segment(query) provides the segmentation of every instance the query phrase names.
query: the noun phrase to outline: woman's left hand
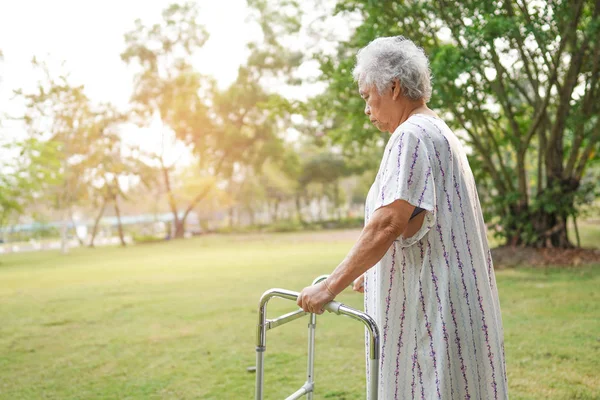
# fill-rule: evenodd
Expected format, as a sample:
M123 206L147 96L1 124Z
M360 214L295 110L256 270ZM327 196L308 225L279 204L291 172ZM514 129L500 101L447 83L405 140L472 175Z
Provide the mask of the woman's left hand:
M331 293L330 293L324 281L323 281L315 285L304 288L300 294L297 303L300 308L307 312L318 314L322 314L324 310L323 306L331 301L336 297Z

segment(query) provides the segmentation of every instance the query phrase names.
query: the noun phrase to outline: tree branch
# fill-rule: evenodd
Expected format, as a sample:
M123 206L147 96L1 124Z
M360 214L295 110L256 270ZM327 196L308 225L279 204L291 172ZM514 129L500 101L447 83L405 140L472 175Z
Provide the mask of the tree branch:
M480 103L476 103L478 108L477 112L473 112L473 117L477 118L483 127L483 131L486 133L490 140L495 153L498 159L501 171L510 190L514 190L514 186L512 180L504 162L500 149L499 145L490 127L487 119L482 108Z
M553 67L552 72L549 76L547 88L546 88L544 101L541 107L537 111L534 117L534 121L530 127L525 139L525 143L529 143L538 128L541 121L544 117L551 97L550 94L552 88L555 84L560 85L557 83L558 79L558 68L560 64L560 59L567 43L570 37L575 31L580 18L583 6L583 0L580 0L576 7L575 17L570 22L567 28L561 37L561 41L552 63Z
M162 155L159 158L164 181L167 193L169 204L171 210L176 224L179 222L178 213L176 202L174 197L170 183L170 180L168 168L165 166L164 161Z
M579 74L582 68L584 56L589 45L589 38L584 36L582 46L579 48L576 34L577 24L573 25L572 23L568 26L573 30L569 32L569 36L572 40L571 62L564 81L562 90L559 94L559 104L555 116L555 120L548 144L546 161L552 175L557 177L562 175L563 170L563 136L567 118L571 110L570 105L573 91L576 86ZM593 18L596 18L600 10L596 7Z
M510 82L524 97L531 106L531 107L535 109L539 101L539 95L540 94L536 94L536 100L531 99L525 88L522 87L515 78L512 77L505 68L506 76L507 78ZM535 90L536 92L537 93L537 87Z
M523 4L522 5L517 2L516 3L525 17L529 25L532 27L531 30L532 31L538 47L541 51L540 51L545 64L548 71L549 72L553 70L554 66L548 58L547 55L547 49L543 41L539 36L536 29L533 24L533 22L528 10L528 6L525 0L522 0ZM536 66L535 59L532 65Z
M580 158L574 173L574 178L579 181L582 177L586 167L587 163L591 158L594 148L600 144L600 118L596 120L596 124L592 130L593 134L590 136L589 141Z
M501 103L507 115L508 120L511 127L513 131L516 136L520 136L521 132L512 109L504 83L502 78L504 73L508 74L504 68L501 64L493 43L491 43L490 48L492 57L492 61L497 71L498 76L497 83L499 91Z
M524 49L525 48L524 41L519 32L514 38L518 46L518 50L521 55L522 60L524 64L526 73L533 88L537 93L539 87L538 80L533 78L530 68L530 63ZM515 19L515 14L512 3L511 1L503 1L504 5L508 13L509 17Z
M462 116L453 104L450 107L453 114L459 121L471 139L474 146L478 149L479 153L483 155L490 153L489 149L484 146L479 139L476 134L469 129L466 128L466 122ZM485 166L487 166L487 170L493 178L493 181L499 191L506 192L506 187L494 165L489 157L483 157L483 161Z
M184 222L189 214L198 203L208 195L212 189L210 185L208 188L196 196L190 203L186 209L183 215L181 220ZM214 175L218 176L220 172L226 158L228 154L224 152L220 159L215 168Z
M198 203L208 195L212 189L212 186L207 186L209 187L199 194L192 200L182 216L181 221L185 221L187 217L189 214Z
M593 52L593 63L590 80L587 83L585 92L582 103L582 118L577 123L575 131L575 137L572 148L565 170L565 176L569 177L572 176L576 161L579 154L579 150L585 137L585 123L592 115L593 107L597 102L593 100L595 97L596 87L598 83L600 68L600 41L596 40L595 46Z

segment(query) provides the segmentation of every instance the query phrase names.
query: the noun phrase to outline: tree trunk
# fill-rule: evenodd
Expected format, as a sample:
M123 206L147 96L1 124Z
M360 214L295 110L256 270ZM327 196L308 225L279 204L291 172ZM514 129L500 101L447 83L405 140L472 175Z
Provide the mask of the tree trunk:
M509 221L503 224L504 229L511 233L507 240L507 244L513 247L525 244L521 235L522 233L520 229L518 221L526 220L530 217L523 212L519 203L513 203L508 206L507 214L502 218Z
M121 243L122 246L126 246L126 243L124 237L123 229L120 216L120 211L118 205L118 199L115 195L113 199L115 211L117 219L119 236Z
M164 164L162 158L160 160L166 192L167 192L168 201L173 217L173 226L171 229L171 233L173 233L168 236L171 238L184 238L185 226L184 227L185 220L185 216L180 221L178 214L177 206L174 194L173 194L170 183L169 170ZM174 226L174 234L173 232L173 228Z
M94 246L95 237L96 237L100 220L103 215L104 212L106 207L106 198L103 198L101 208L98 214L95 219L93 228L90 241L89 247L93 248Z
M174 238L183 238L185 234L185 221L184 219L180 219L176 218L174 222L174 226L175 230L173 237Z
M560 198L553 198L552 200L560 203L556 211L548 212L542 208L539 213L539 216L534 216L534 226L536 226L539 238L537 243L538 247L553 248L573 248L575 247L569 239L568 235L567 224L568 218L574 208L575 196L576 192L579 187L580 182L574 179L564 180L559 180L549 176L548 181L548 190L552 190L559 186L557 192L560 193Z
M577 248L581 248L581 244L579 231L577 223L577 217L575 213L573 214L572 215L573 225L576 236L576 246Z
M566 218L555 213L542 213L540 217L541 224L538 227L538 242L536 243L536 247L549 248L574 248L568 237Z
M507 244L511 246L517 246L541 248L574 248L568 237L567 222L567 217L562 215L557 212L550 212L542 210L532 214L527 209L521 210L518 204L508 209L515 223L505 225L507 229L513 232L509 239ZM534 241L529 240L525 233L519 227L517 221L531 221L535 235Z

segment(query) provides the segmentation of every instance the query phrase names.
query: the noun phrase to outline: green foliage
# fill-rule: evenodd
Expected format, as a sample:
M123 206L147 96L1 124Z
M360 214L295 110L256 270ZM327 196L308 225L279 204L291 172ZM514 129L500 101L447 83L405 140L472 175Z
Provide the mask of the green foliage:
M0 227L3 227L12 214L19 214L23 212L23 206L19 200L24 194L22 190L22 182L15 183L13 177L4 175L0 177Z
M22 141L10 143L3 146L4 151L19 151L19 158L8 162L4 162L2 166L7 173L0 175L0 227L13 223L23 214L29 205L44 198L44 191L56 185L60 185L64 180L63 173L60 168L60 144L52 140L45 141L34 138L30 138Z
M306 185L309 183L317 183L328 184L333 183L345 176L349 176L349 171L344 159L341 156L327 152L322 152L314 155L304 162L301 175L299 179L300 185Z
M305 225L295 220L289 221L278 221L274 223L270 224L266 226L261 229L262 232L273 233L278 232L282 233L289 232L294 232L301 231L305 229Z
M298 83L293 76L293 72L303 59L303 53L282 42L286 39L292 38L301 28L302 9L298 0L247 0L248 5L251 10L251 17L259 26L263 34L263 40L259 43L249 43L249 49L251 53L245 67L242 67L254 81L258 82L262 79L266 78L279 80L288 83Z
M34 58L32 62L34 68L41 76L34 90L28 93L17 89L16 94L25 102L25 110L21 118L25 125L29 135L28 139L20 143L22 162L28 171L21 172L21 176L26 175L36 191L32 195L39 201L46 201L52 209L63 212L71 208L85 197L86 188L83 182L84 172L86 168L90 146L94 139L92 106L84 91L84 87L71 84L67 73L51 71L47 64Z
M313 100L318 118L334 143L341 143L351 154L364 151L365 146L380 146L382 141L363 115L363 106L351 77L356 51L377 37L403 35L413 40L429 54L435 92L429 106L440 112L451 127L462 136L473 152L470 158L488 214L499 219L504 239L527 245L569 246L564 220L575 213L579 205L575 199L586 197L587 190L580 183L593 163L600 143L599 106L593 99L600 95L600 34L600 5L588 0L531 3L527 2L450 1L378 2L359 0L341 0L336 2L336 14L359 16L362 22L347 41L339 42L336 53L319 56L323 80L328 84L327 92ZM532 219L544 222L533 224Z
M160 238L152 235L145 235L133 234L132 237L134 243L139 244L157 243L165 240L164 238Z
M215 184L229 187L233 198L254 191L253 185L239 184L238 170L257 171L265 162L280 163L284 150L281 134L285 128L292 105L282 97L266 90L262 82L262 78L285 76L296 63L292 54L280 46L273 39L276 32L266 32L263 45L250 44L250 55L246 64L239 69L237 78L233 84L224 90L218 89L213 79L200 75L193 66L193 57L209 38L204 28L197 23L198 8L192 1L180 6L172 6L164 12L162 22L148 28L137 20L134 30L125 35L127 49L121 54L124 61L138 68L132 100L134 108L142 123L148 123L157 113L164 124L195 153L201 175L213 177ZM172 176L173 168L158 157L171 211L175 216L176 236L182 236L185 221L190 212L200 204L207 210L209 190L205 188L192 196L186 203L182 220L177 217L181 204L173 190L176 185ZM271 187L281 188L281 179L270 177ZM266 4L256 2L266 13L269 9ZM288 19L286 29L293 29Z

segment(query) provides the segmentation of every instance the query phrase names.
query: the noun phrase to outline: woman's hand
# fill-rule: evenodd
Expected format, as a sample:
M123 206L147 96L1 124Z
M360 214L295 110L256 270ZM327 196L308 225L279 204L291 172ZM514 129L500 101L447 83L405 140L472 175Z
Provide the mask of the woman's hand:
M333 300L335 296L328 288L325 280L315 285L304 288L300 294L297 303L300 308L307 312L318 314L322 314L324 310L323 306Z
M365 277L363 273L361 276L354 281L353 286L353 290L360 293L364 293L364 281Z

